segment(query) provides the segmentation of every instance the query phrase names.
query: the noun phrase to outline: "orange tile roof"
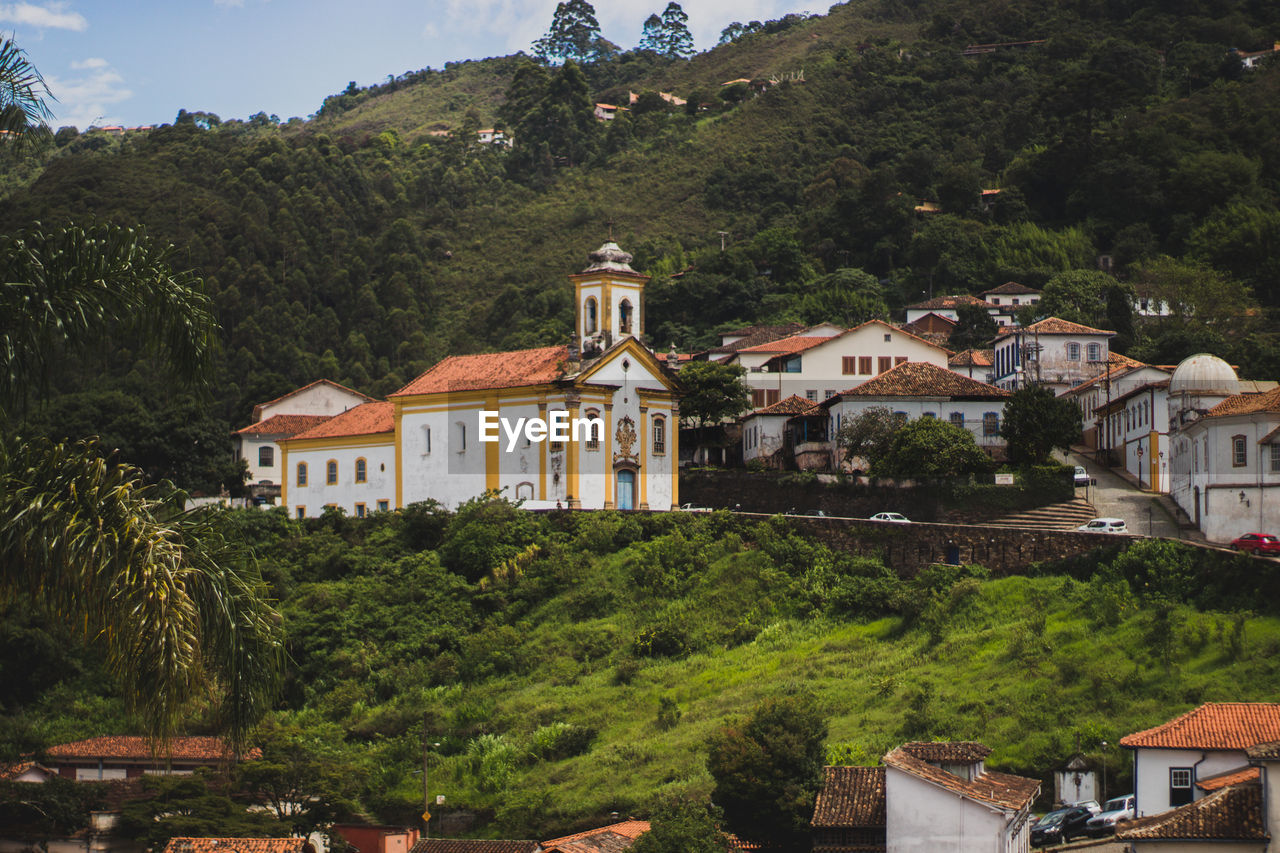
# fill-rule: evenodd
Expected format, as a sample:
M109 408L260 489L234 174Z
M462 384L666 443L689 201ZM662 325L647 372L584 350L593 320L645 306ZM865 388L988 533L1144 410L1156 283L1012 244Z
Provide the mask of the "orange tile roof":
M970 764L981 761L991 754L991 748L979 742L909 742L903 744L898 748L923 761L955 764L959 763Z
M899 747L882 758L885 765L908 773L957 794L1004 808L1019 810L1029 805L1041 786L1039 780L992 771L988 771L973 779L967 780L918 759Z
M1025 327L1021 331L1043 335L1092 335L1115 336L1115 331L1103 330L1068 321L1055 317L1050 317ZM1004 337L1019 331L1019 327L1002 327L996 337Z
M752 413L754 415L797 415L806 414L817 408L817 404L797 395L793 395Z
M1258 767L1245 766L1197 780L1196 784L1202 791L1209 792L1238 784L1260 780L1260 771Z
M971 295L965 294L940 296L921 302L906 306L906 310L927 310L931 311L938 310L954 309L962 305L972 305L992 309L998 309L999 307Z
M1207 703L1157 727L1124 736L1120 740L1120 746L1128 748L1152 748L1218 750L1243 750L1253 745L1280 739L1280 703Z
M1227 398L1207 411L1206 417L1212 417L1259 413L1280 413L1280 386L1269 391L1258 394L1238 394Z
M274 415L266 419L236 431L236 434L247 435L279 435L291 437L308 430L334 416L328 415Z
M169 840L163 853L302 853L306 850L314 850L307 838L216 838L176 837Z
M22 761L6 765L0 765L0 781L11 781L17 778L33 768L39 770L43 775L48 776L57 775L56 771L50 769L33 761Z
M411 849L410 853L534 853L540 849L539 842L530 840L445 839L441 838L420 839Z
M712 353L734 353L746 347L777 340L803 331L806 327L799 323L791 323L779 325L758 325L746 327L728 332L722 333L721 337L736 337L741 338L733 343L719 345L708 351Z
M542 842L543 853L613 853L617 853L630 847L639 836L650 831L650 821L630 820Z
M362 404L330 418L313 428L292 437L292 440L344 437L390 433L394 433L394 405L389 402L372 402Z
M851 389L840 392L840 396L875 397L944 397L986 399L1005 398L1011 396L1010 392L927 362L915 362L907 361Z
M319 385L327 385L345 392L359 396L370 402L374 398L327 379L320 379L266 402L258 404L254 407L254 417L260 417L259 412L263 407L272 405Z
M949 357L948 365L961 366L994 367L994 351L986 349L968 349Z
M950 355L950 351L943 347L933 342L884 321L876 319L866 321L851 329L847 333L855 333L868 326L876 325L892 332L904 334L921 342L927 345Z
M824 770L824 783L817 796L811 824L814 828L885 827L886 820L885 767L871 767L826 766Z
M984 295L992 294L1005 295L1038 294L1042 292L1040 291L1013 281L1009 281L992 289L981 292Z
M788 355L802 352L829 341L839 336L820 337L796 335L771 342L757 345L738 350L738 352L767 353L782 355Z
M1246 840L1264 841L1269 838L1264 822L1261 786L1256 784L1246 784L1217 790L1196 801L1162 813L1118 824L1116 840L1150 839L1187 840L1191 839Z
M154 758L194 761L218 761L233 757L230 748L220 738L200 736L171 738L167 750L152 751L153 742L141 736L105 736L52 746L46 752L51 757L70 759L96 759L101 758L150 760ZM261 751L255 748L246 754L246 758L261 758Z
M456 356L446 358L394 393L390 397L458 391L496 389L552 382L563 377L568 357L568 349L564 345L496 353Z

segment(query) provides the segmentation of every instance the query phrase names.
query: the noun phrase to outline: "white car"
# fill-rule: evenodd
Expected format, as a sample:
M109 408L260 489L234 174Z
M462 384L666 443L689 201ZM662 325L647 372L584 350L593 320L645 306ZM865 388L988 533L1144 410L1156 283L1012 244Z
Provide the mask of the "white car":
M1073 477L1075 486L1079 487L1091 485L1091 479L1085 467L1076 465L1074 468L1074 473Z
M1079 532L1109 533L1116 534L1125 534L1129 533L1126 522L1122 519L1116 518L1096 518L1075 529Z
M894 512L882 512L871 516L869 520L877 521L903 523L910 523L910 520L901 514Z
M680 507L680 510L686 512L712 512L711 508L697 506L691 503L686 503Z

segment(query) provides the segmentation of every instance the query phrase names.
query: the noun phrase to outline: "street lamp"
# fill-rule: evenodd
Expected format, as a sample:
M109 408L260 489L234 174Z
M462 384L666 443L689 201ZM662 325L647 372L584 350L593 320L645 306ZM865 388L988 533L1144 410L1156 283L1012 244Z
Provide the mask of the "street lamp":
M1106 798L1106 750L1109 744L1105 741L1101 741L1102 759L1102 802L1105 808Z

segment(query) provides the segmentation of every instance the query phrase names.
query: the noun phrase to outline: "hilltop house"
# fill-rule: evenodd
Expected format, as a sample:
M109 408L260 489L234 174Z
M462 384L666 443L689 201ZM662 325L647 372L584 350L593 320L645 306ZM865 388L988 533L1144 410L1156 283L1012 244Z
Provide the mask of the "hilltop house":
M281 499L296 517L314 517L330 506L358 515L434 498L450 508L494 490L534 508L668 509L678 505L678 384L674 373L677 357L660 360L643 344L645 276L630 267L631 256L610 241L591 254L588 268L569 277L575 288L576 332L569 345L446 358L381 402L370 402L281 442L286 478ZM559 422L572 430L566 441L555 440L546 429Z
M146 738L137 736L100 737L54 746L48 749L46 767L61 777L84 781L136 778L145 775L187 775L202 767L221 767L237 759L226 742L214 737L175 737L169 742L167 750L157 751L154 743ZM261 750L254 749L244 755L244 760L261 758Z
M1025 327L1004 327L998 333L994 348L995 371L994 384L1011 390L1030 384L1038 384L1050 387L1059 395L1076 386L1103 373L1108 367L1109 340L1115 333L1051 317Z
M958 321L958 308L963 305L977 306L986 310L995 318L1000 312L999 307L971 295L963 294L957 295L941 296L906 306L906 323L914 323L930 313L940 316L952 321Z
M993 316L999 326L1017 325L1016 313L1019 308L1040 303L1042 292L1013 281L1010 281L979 294L979 298L996 307L997 311Z
M824 785L818 795L811 823L814 853L846 853L850 851L909 853L958 849L967 853L1014 853L1028 850L1030 807L1040 787L1037 780L986 770L985 761L991 750L982 744L973 742L905 743L882 758L883 767L829 767L824 769Z

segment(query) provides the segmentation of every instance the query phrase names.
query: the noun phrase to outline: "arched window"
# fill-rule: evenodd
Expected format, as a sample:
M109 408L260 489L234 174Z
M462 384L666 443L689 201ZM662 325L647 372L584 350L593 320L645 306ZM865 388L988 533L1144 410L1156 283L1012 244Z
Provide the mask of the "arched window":
M599 423L593 422L601 418L598 410L593 409L589 409L585 411L586 417L592 421L588 427L588 436L584 446L587 451L598 451L600 447L601 427Z
M1067 345L1067 358L1071 361L1079 361L1081 354L1081 348L1079 343L1073 342L1069 342Z
M627 299L623 299L619 306L619 334L632 334L632 317L633 311L631 303Z
M585 334L593 334L597 331L598 325L598 305L595 297L587 297L585 304L585 311L584 328Z
M326 485L336 485L338 482L338 464L336 460L329 460L326 464Z
M665 443L666 421L664 417L660 416L655 416L653 420L652 431L652 442L653 454L658 455L665 454Z
M367 480L367 462L365 458L361 457L356 459L355 464L355 483L365 483Z
M258 462L259 467L270 467L274 465L274 447L270 446L259 447Z
M306 462L299 462L296 467L296 486L305 487L308 481L308 470Z
M521 482L516 487L515 496L517 500L532 500L534 497L534 484L530 482Z

